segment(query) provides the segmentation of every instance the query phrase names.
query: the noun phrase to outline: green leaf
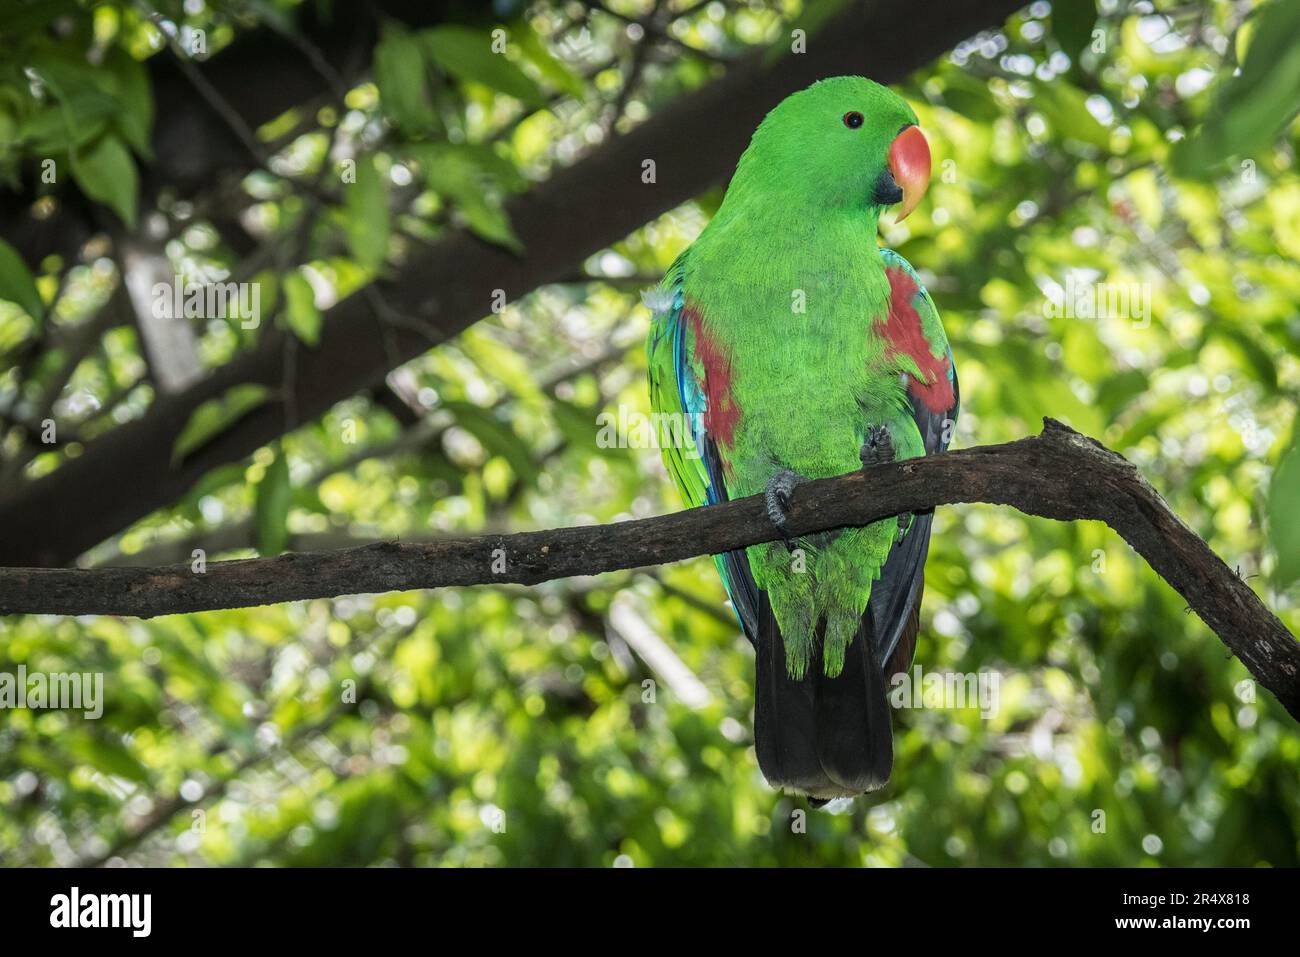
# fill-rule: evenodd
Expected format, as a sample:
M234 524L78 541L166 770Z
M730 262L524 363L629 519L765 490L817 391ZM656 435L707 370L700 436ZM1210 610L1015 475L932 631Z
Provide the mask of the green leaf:
M1177 175L1195 178L1210 178L1230 156L1252 158L1269 149L1300 111L1300 3L1275 1L1258 8L1241 30L1250 30L1250 40L1238 73L1223 75L1213 90L1210 108L1200 128L1175 147L1169 160Z
M446 25L422 31L419 35L433 61L444 70L461 80L479 83L515 98L531 106L544 106L546 101L538 86L502 54L493 52L491 35L472 28L455 25Z
M74 179L89 198L110 206L130 228L135 228L138 208L138 179L136 167L128 149L117 136L105 135L95 143L83 149L74 150L72 154L72 167Z
M121 742L104 735L97 735L94 739L80 735L71 739L68 748L69 752L79 761L109 775L145 784L149 781L148 769Z
M1096 119L1087 108L1085 94L1077 87L1059 78L1051 82L1035 84L1036 101L1052 125L1057 136L1063 139L1077 140L1107 150L1110 142L1110 130Z
M493 412L468 402L456 401L443 402L443 407L454 414L457 424L475 436L490 455L498 455L505 459L519 480L531 483L537 473L537 468L533 461L532 454L525 442L510 426L497 418Z
M123 90L116 77L107 70L92 66L82 54L53 49L37 51L32 55L30 69L48 89L54 101L28 119L18 132L33 151L48 152L68 150L96 139L118 115L130 111L120 94Z
M1270 543L1277 556L1276 577L1284 588L1300 579L1300 427L1290 446L1283 454L1274 471L1270 487L1268 506L1268 530Z
M437 117L429 97L426 82L424 51L420 41L399 23L388 21L383 24L381 39L374 52L374 73L384 111L400 128L410 131L425 131L437 126Z
M954 72L943 77L943 104L954 112L974 122L990 123L1002 116L1002 111L987 84L976 80L962 73Z
M606 447L592 441L593 429L601 411L597 405L581 405L561 399L552 399L549 406L550 413L557 427L563 434L571 447L579 449L592 449L596 455L607 457L626 456L627 452L614 447Z
M512 32L512 36L517 40L521 52L526 59L537 68L546 81L554 87L577 98L585 97L586 89L582 78L551 53L539 35L525 24L520 24L518 30Z
M1242 329L1225 326L1215 331L1214 337L1234 348L1243 361L1249 365L1256 379L1271 392L1276 392L1278 385L1276 364L1268 351L1246 332Z
M345 208L344 232L351 252L360 264L371 270L378 269L385 261L391 226L387 197L382 180L371 157L364 156L357 159L356 183L344 184Z
M171 459L174 466L193 451L223 432L253 409L270 400L271 392L265 385L246 383L231 388L220 397L206 401L196 408L174 442Z
M416 148L412 152L420 161L426 183L434 192L453 201L469 229L482 238L517 252L523 252L523 246L513 231L504 210L485 193L483 187L483 170L478 164L481 158L468 151L447 149L437 146Z
M244 319L229 314L234 310L227 310L226 322L231 331L240 341L242 345L250 345L257 341L261 324L260 317L277 315L277 304L279 300L281 284L280 274L269 268L260 271L254 275L251 281L260 292L259 313L259 322L251 328L244 328Z
M1097 21L1097 10L1094 0L1053 0L1051 12L1052 32L1063 52L1070 56L1071 60L1076 62L1080 53L1090 42L1092 31Z
M80 92L69 98L51 102L17 126L16 138L35 154L66 151L83 145L101 134L118 108L117 102L110 96L102 92L90 90Z
M103 82L120 107L113 119L114 126L126 142L142 157L151 158L151 138L154 115L154 101L148 73L143 64L119 48L114 47L105 58L102 76Z
M430 167L452 167L452 170L440 170L433 175L454 176L463 181L463 187L482 191L476 181L490 181L510 192L519 191L527 185L527 181L513 163L488 144L468 143L455 144L443 142L428 144L419 144L410 150L426 170Z
M314 294L309 282L300 272L295 270L286 274L283 279L283 289L285 304L282 315L289 328L302 342L312 347L318 345L322 318L321 314L315 303Z
M292 498L292 491L287 460L283 451L277 444L275 456L256 488L255 521L259 553L263 555L275 555L283 552L288 542L287 520Z
M469 229L482 238L521 254L525 248L515 234L504 211L499 207L480 202L461 203L459 207Z
M0 239L0 298L18 304L34 319L41 320L44 315L44 304L39 294L34 280L20 255L6 242Z

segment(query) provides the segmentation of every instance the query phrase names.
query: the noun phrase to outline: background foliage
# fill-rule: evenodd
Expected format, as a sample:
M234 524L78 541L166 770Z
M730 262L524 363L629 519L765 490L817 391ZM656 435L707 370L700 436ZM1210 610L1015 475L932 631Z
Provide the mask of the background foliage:
M1139 558L1103 526L1042 521L992 506L941 509L936 518L918 659L927 670L1002 673L1001 709L987 721L975 709L898 711L895 776L886 790L791 828L798 801L770 792L758 773L751 744L752 662L708 561L547 585L353 597L150 620L32 616L0 620L0 671L103 671L107 706L99 722L65 711L0 711L0 860L8 864L564 864L1293 865L1300 861L1300 739L1290 718ZM961 446L1017 438L1050 413L1134 460L1183 517L1297 630L1300 452L1288 452L1300 390L1300 180L1296 166L1300 23L1295 4L1107 2L1096 8L1036 3L918 72L903 86L933 144L936 180L921 210L882 237L920 269L940 308L962 372ZM490 16L422 30L387 24L367 78L249 133L268 161L227 192L158 209L169 264L188 279L261 281L263 310L310 347L329 304L400 267L409 248L458 224L503 247L517 245L500 202L721 73L730 59L816 26L828 13L820 4L611 0L607 3L495 3ZM82 563L158 563L339 546L367 540L611 521L678 508L653 450L597 447L597 413L646 410L642 341L648 317L637 296L700 231L721 196L716 192L665 216L587 262L584 274L537 291L389 375L390 394L349 399L83 556ZM74 260L51 256L32 270L8 243L0 252L0 482L8 489L46 473L148 407L159 387L134 322L108 323L78 355L79 334L119 303L124 261L111 238L136 225L138 180L149 171L154 98L142 62L191 49L198 29L211 57L259 25L294 33L294 3L4 4L0 24L0 182L38 203L57 203L40 181L40 162L52 158L100 212L104 235ZM1048 305L1070 283L1149 288L1150 317L1065 318ZM267 397L248 386L196 414L176 442L181 457ZM194 321L194 351L203 370L220 366L258 337L232 319ZM259 245L242 256L227 245L213 218L231 204ZM52 448L31 439L51 415L65 438ZM490 52L492 23L509 30L505 54Z

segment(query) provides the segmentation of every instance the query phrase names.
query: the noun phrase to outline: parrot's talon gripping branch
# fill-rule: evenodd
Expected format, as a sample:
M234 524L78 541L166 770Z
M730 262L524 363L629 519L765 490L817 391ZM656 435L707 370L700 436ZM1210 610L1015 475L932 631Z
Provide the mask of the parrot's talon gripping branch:
M874 466L892 463L897 458L891 434L886 426L879 425L869 428L864 444L858 453L864 471ZM913 517L911 512L902 512L897 517L897 527L896 542L902 541Z
M881 425L870 428L859 455L864 469L893 462L896 456L891 434L885 426Z
M768 518L780 533L787 550L792 552L796 546L788 531L786 518L792 503L793 491L797 486L806 482L806 478L787 468L783 468L774 473L768 481L765 493L765 501Z

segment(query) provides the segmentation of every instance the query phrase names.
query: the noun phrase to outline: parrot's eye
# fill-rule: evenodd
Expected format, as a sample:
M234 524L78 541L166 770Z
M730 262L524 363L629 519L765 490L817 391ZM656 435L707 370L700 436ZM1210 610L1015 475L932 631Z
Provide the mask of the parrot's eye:
M843 116L843 122L845 126L851 129L858 129L864 124L864 115L856 111L850 111Z

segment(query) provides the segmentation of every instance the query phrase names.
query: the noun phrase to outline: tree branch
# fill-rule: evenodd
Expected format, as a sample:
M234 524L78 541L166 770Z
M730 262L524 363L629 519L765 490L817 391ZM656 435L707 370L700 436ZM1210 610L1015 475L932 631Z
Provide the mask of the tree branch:
M534 584L554 579L672 562L774 540L778 535L768 519L761 495L644 520L420 543L384 542L337 551L214 563L199 575L187 565L84 569L0 568L0 614L110 614L146 617L360 593L500 583ZM1129 462L1093 440L1047 418L1042 434L1000 445L977 447L872 468L869 483L860 472L812 482L798 488L788 522L795 535L865 524L898 514L967 501L1009 505L1027 514L1062 520L1101 520L1113 528L1171 585L1293 716L1300 720L1300 644L1252 591L1170 508Z

